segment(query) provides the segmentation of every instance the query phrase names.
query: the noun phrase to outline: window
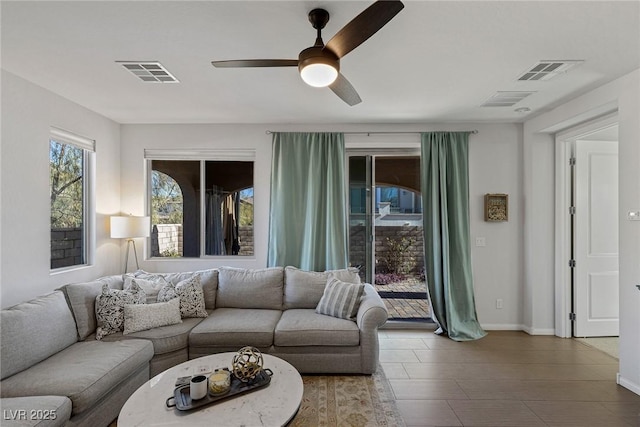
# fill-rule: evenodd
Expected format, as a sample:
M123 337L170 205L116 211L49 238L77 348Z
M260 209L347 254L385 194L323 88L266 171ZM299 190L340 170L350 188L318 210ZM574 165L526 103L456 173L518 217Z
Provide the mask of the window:
M49 144L50 172L50 266L51 270L89 264L90 260L89 233L90 227L89 213L92 209L89 205L90 195L89 169L94 149L94 141L57 129L52 129Z
M218 151L175 154L158 150L147 150L145 155L149 161L150 177L150 213L152 224L151 257L249 256L254 255L253 238L253 155L223 155L224 160L212 160L220 155Z

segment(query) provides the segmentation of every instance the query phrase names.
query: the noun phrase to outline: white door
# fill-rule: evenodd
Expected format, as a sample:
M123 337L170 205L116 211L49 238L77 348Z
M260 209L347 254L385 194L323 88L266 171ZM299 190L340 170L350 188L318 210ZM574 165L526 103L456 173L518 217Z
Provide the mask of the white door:
M575 184L574 253L575 264L574 273L574 309L576 316L574 327L574 335L579 337L602 336L619 336L619 283L618 260L618 143L609 141L591 141L577 140L575 146Z

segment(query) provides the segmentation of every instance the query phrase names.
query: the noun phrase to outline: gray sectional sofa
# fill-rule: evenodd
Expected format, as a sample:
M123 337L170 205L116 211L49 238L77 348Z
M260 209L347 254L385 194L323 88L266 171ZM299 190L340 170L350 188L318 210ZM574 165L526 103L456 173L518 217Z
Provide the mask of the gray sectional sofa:
M322 297L328 278L336 278L345 282L359 282L356 270L349 269L326 272L307 272L291 267L253 270L222 267L203 271L160 274L169 282L175 284L197 275L202 285L207 318L184 318L181 323L127 334L120 332L108 335L100 340L95 340L97 324L95 302L105 283L112 289L123 289L123 276L117 275L101 278L91 282L70 284L52 293L1 311L1 361L0 404L5 415L2 424L31 425L106 426L116 417L127 398L149 378L178 363L217 352L235 351L247 344L288 361L302 373L339 373L372 374L378 365L378 328L385 323L388 315L384 304L372 286L364 283L364 293L354 321L316 313L315 308ZM154 274L137 271L136 276L148 278Z

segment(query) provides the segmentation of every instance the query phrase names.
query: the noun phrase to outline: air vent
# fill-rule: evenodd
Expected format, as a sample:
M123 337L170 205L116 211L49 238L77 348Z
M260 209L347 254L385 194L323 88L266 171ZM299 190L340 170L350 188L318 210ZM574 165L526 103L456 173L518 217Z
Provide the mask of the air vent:
M515 91L498 91L493 95L486 101L480 106L484 107L510 107L514 105L535 92Z
M585 61L579 60L544 60L535 64L520 76L519 76L517 80L522 81L527 81L548 80L560 74L566 73L570 69Z
M140 62L142 61L115 61L120 64L125 68L144 82L151 83L180 83L163 65L158 62L148 61Z

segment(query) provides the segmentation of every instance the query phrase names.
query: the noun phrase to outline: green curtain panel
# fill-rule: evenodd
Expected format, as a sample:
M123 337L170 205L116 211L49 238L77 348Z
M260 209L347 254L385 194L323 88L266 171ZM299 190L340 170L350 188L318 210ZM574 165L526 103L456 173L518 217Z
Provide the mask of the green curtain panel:
M422 160L421 171L421 180L423 203L425 207L423 216L427 285L435 319L441 328L435 333L446 334L453 340L464 341L479 339L486 335L477 320L474 296L470 252L468 170L468 132L430 132L422 134L421 147Z
M320 271L347 267L348 261L345 174L345 156L344 135L340 133L273 133L270 220L268 255L268 266L295 266L305 270Z

